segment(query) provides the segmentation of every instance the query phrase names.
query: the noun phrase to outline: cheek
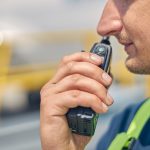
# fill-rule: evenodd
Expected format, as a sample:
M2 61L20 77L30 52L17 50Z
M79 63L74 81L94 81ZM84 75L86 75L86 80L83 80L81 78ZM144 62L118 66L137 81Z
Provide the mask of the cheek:
M136 48L137 57L144 58L148 57L146 56L150 57L150 37L149 39L150 35L150 30L148 28L150 27L146 26L148 25L139 20L135 20L136 24L134 23L135 24L134 27L130 28L130 32L129 30L131 39L132 40Z
M141 13L141 11L137 11L136 9L130 8L127 13L123 16L123 18L122 22L123 22L126 33L127 34L129 39L133 42L137 50L137 52L138 54L143 53L149 50L150 48L150 32L149 27L150 29L150 23L149 18L150 15ZM136 12L138 13L135 13Z
M128 9L124 14L122 18L123 18L123 21L124 27L127 33L133 42L140 43L144 41L144 43L147 42L145 43L150 43L149 36L150 38L150 8L150 0L146 1L142 1L138 0L134 2L128 7Z

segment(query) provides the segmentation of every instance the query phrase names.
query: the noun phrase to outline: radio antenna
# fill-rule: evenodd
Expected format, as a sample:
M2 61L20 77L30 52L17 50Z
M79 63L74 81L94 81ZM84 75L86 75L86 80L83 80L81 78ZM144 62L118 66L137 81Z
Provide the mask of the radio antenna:
M104 43L110 45L109 37L110 38L109 36L104 36L101 41L101 43Z

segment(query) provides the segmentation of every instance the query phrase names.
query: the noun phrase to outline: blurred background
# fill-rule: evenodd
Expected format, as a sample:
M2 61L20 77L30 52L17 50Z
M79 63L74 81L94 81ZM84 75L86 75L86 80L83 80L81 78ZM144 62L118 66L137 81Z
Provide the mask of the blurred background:
M66 55L83 50L89 51L94 42L99 41L101 37L97 35L96 30L97 24L102 12L104 6L106 2L105 0L26 0L1 0L0 11L0 149L5 150L40 150L39 125L39 111L40 97L39 92L41 88L53 75L61 58ZM121 111L127 106L143 99L148 96L148 92L150 89L150 77L134 75L127 71L124 66L124 62L126 55L121 47L114 38L111 38L113 48L112 71L114 78L113 86L109 90L115 101L114 105L111 107L109 112L105 115L100 115L95 135L85 150L93 150L107 128L112 116Z

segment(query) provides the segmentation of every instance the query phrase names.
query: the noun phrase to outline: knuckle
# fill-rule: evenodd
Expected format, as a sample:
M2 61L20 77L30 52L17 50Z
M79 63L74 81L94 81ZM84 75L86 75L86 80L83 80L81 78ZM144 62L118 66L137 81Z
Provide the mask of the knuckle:
M48 95L53 93L54 92L53 89L55 85L56 84L52 84L48 82L48 83L43 86L40 91L40 97L43 98L48 96Z
M41 97L50 86L50 84L48 83L46 84L42 87L40 91L40 92Z
M75 83L81 79L83 77L79 74L74 74L70 76L70 80L74 83Z
M70 90L71 97L75 98L74 99L78 98L81 93L81 91L77 90L72 90L71 92Z
M68 62L66 65L66 69L67 67L68 72L71 72L73 67L75 64L75 62L74 61L70 61L72 62Z
M47 108L47 107L50 103L51 105L54 99L55 99L55 95L52 94L48 95L50 94L45 95L45 92L43 96L43 93L40 98L40 108Z

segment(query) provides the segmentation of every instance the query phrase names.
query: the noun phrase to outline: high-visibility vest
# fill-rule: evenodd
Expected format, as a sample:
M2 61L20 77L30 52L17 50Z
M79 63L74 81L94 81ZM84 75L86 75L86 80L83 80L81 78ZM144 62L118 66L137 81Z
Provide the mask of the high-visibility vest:
M129 128L128 128L127 132L123 132L118 134L117 135L110 145L108 149L109 150L122 150L126 149L128 150L132 150L132 148L134 145L134 144L139 137L143 129L143 128L147 122L150 118L150 98L146 99L145 101L140 107L137 111L133 119L130 124Z

